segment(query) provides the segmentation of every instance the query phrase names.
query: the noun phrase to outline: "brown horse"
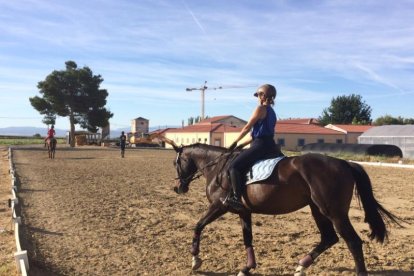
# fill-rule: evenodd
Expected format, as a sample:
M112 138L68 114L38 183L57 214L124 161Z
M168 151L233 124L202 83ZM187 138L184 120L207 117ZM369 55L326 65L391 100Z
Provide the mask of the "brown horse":
M48 137L47 142L48 155L50 159L54 159L55 155L56 148L57 142L58 141L54 138L49 138Z
M371 231L369 237L383 243L388 233L384 220L399 224L399 219L381 206L374 197L370 179L364 169L358 164L335 158L317 154L309 154L293 157L286 157L279 162L269 179L254 184L250 184L245 187L242 198L246 210L238 212L223 205L221 198L225 198L231 189L226 172L226 165L229 159L236 154L224 148L202 144L197 144L179 147L171 140L164 138L167 143L171 144L177 153L175 164L178 176L176 185L173 189L178 193L186 193L189 189L190 182L203 175L206 180L206 194L210 205L207 211L196 225L194 233L191 252L193 256L192 270L198 269L202 262L199 256L200 239L203 229L209 224L229 211L238 214L241 221L244 243L247 255L247 263L238 275L248 275L250 270L256 267L256 262L252 242L252 213L275 215L293 212L306 206L310 206L311 212L321 235L320 243L300 260L295 275L304 275L305 268L309 267L320 254L338 242L336 230L345 241L355 261L356 275L367 275L362 248L362 241L351 224L348 214L353 193L354 187L365 212L365 221L369 224Z

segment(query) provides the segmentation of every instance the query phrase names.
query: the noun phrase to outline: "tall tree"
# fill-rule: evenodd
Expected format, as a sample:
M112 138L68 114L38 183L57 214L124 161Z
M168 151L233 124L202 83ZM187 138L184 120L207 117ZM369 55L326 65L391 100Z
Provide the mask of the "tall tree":
M344 95L332 99L330 107L324 109L321 116L318 119L321 125L334 124L370 124L372 120L371 117L371 107L365 103L360 95L352 94L348 96Z
M45 115L43 122L51 122L51 118L57 118L55 116L68 117L70 124L70 135L72 148L75 143L74 135L75 129L75 124L80 124L81 127L87 129L92 132L96 132L99 127L104 127L108 125L110 119L113 115L110 111L105 108L108 92L104 89L100 89L100 85L104 79L99 75L94 75L89 67L77 68L77 64L73 61L65 61L66 69L59 71L55 70L47 76L45 80L39 82L37 86L42 97L36 96L29 99L33 107L41 114Z

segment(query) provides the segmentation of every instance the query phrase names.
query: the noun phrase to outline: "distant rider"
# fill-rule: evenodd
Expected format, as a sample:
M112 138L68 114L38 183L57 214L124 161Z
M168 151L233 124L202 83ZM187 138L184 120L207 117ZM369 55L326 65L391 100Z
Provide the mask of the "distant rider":
M46 148L46 143L48 139L50 139L54 138L55 134L56 134L54 129L54 125L52 125L50 129L49 129L47 133L47 137L44 139L45 145Z
M121 156L123 159L124 157L124 156L126 144L127 137L126 136L124 133L124 131L121 132L120 140Z

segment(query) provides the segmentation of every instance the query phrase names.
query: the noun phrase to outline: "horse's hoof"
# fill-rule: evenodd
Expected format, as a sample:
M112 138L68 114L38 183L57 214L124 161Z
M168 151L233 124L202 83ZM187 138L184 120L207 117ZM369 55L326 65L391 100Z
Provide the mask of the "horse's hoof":
M252 264L249 266L245 266L238 274L238 276L244 276L251 275L250 271L251 269L255 269L256 268L256 264L254 264L256 263Z
M236 275L239 276L248 276L253 275L248 271L250 270L242 270Z
M306 268L301 265L299 265L296 269L294 275L295 276L306 276L305 270Z
M192 261L192 270L196 270L201 267L202 263L201 257L200 259L198 256L193 256Z

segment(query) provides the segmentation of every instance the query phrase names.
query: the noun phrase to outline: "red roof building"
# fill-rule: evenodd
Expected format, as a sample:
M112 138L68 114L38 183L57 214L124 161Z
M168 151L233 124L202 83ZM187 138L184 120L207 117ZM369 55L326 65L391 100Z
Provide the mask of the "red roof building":
M276 125L275 130L275 140L284 150L300 151L303 146L307 144L314 143L344 143L346 136L344 133L331 129L325 128L318 125L316 120L312 119L294 119L290 120L279 120Z
M339 131L346 134L346 138L345 143L352 144L357 144L358 142L358 137L363 133L374 126L370 125L354 125L334 124L329 124L324 127L326 128L334 130Z
M278 120L278 123L281 124L286 124L284 123L291 124L311 124L318 125L319 123L317 119L313 118L294 118L292 119L282 119Z
M363 129L363 126L343 126L344 129L339 129L328 127L323 127L318 125L317 120L309 118L304 119L278 120L275 129L275 141L282 146L282 149L286 150L299 151L305 144L314 143L357 143L353 137L354 133L359 134L358 130ZM165 132L165 136L179 145L186 145L196 143L203 143L227 147L236 139L242 128L247 122L231 115L219 116L206 119L196 124L180 128L170 129ZM347 137L351 135L352 139Z

